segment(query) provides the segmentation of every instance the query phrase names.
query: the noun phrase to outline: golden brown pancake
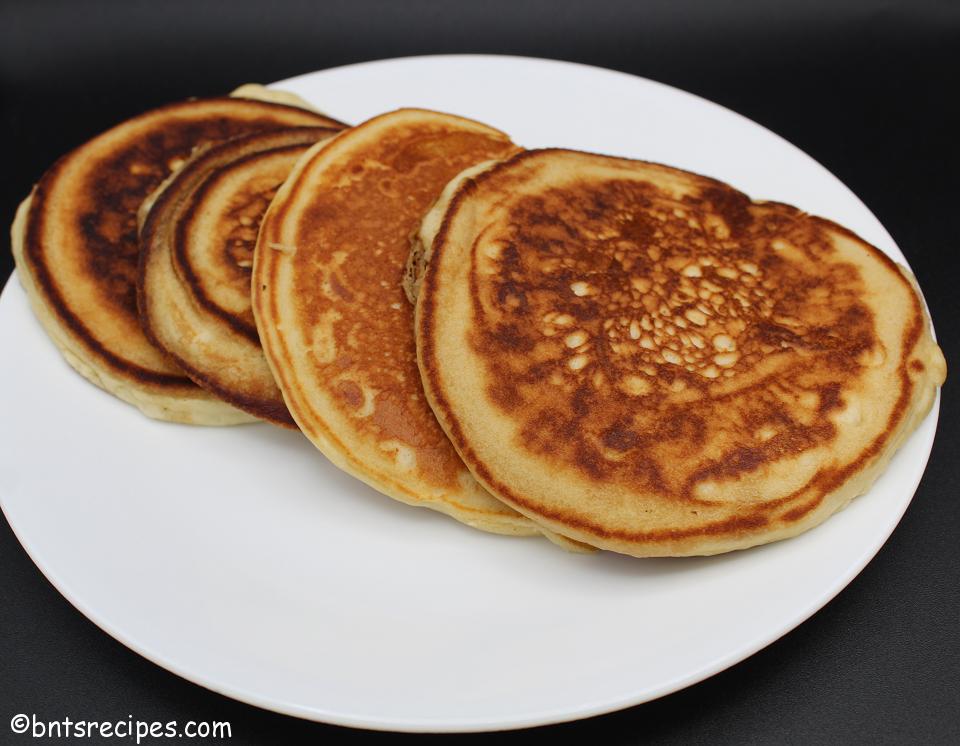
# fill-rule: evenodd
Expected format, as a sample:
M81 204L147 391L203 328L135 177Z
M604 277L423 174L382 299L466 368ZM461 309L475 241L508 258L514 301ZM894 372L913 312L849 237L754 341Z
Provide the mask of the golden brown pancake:
M531 522L489 495L471 476L442 431L424 399L417 367L412 329L413 313L400 286L412 236L424 214L450 179L469 165L517 152L507 135L479 123L446 114L417 110L399 110L368 121L307 152L278 193L263 220L255 254L253 294L254 311L264 350L290 411L302 431L335 464L385 494L409 504L434 508L480 529L507 534L532 534L539 531Z
M341 126L333 120L301 108L240 98L219 98L188 101L161 107L120 124L61 158L46 172L19 210L11 234L19 275L39 319L70 364L92 382L156 418L201 424L226 424L251 420L250 416L222 402L195 385L170 358L148 341L138 322L135 288L138 262L137 213L140 204L199 145L253 132L302 125Z
M302 126L247 135L204 150L189 161L165 187L151 208L142 230L138 297L141 319L150 340L167 352L194 382L239 409L282 426L295 427L263 355L251 307L250 288L254 247L260 222L272 198L300 156L317 141L334 136L340 129Z
M421 238L427 262L417 301L416 332L420 368L429 402L468 467L492 493L541 525L594 546L638 556L712 554L782 539L813 527L868 489L898 447L928 411L945 374L945 361L931 334L923 303L909 276L884 254L841 226L780 203L756 202L726 184L665 166L562 150L524 152L461 181L426 219Z

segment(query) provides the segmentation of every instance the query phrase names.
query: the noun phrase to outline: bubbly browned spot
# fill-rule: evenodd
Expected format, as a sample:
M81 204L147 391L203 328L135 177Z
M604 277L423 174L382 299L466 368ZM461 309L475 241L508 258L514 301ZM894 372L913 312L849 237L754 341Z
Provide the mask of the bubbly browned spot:
M787 205L755 203L730 189L706 189L696 198L678 198L644 181L616 180L569 185L518 199L496 235L485 235L481 246L474 247L471 277L475 324L471 342L487 366L490 402L521 421L516 445L547 460L570 465L600 484L618 483L654 496L712 505L716 483L730 481L772 462L829 444L837 433L830 413L843 407L847 394L856 393L859 366L881 364L886 352L875 334L873 314L862 301L863 281L855 265L828 260L835 250L820 224Z
M466 167L515 152L517 148L504 138L442 126L400 127L342 165L329 165L323 180L338 187L316 192L297 229L297 247L273 247L292 254L296 310L304 328L319 330L313 353L318 378L330 390L342 414L347 415L360 434L382 444L399 443L415 452L416 474L429 483L459 490L458 477L464 467L424 398L412 332L413 310L400 287L412 235L446 183Z

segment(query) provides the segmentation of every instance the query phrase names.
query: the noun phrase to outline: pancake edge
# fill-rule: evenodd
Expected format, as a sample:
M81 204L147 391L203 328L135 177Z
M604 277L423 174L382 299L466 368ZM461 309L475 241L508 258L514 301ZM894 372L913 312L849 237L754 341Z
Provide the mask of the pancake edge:
M277 104L284 106L305 109L327 119L329 123L321 126L328 126L343 129L349 128L350 125L334 118L314 106L308 101L297 94L291 92L273 88L257 83L246 83L239 86L229 93L230 98L242 98Z
M197 425L231 425L251 422L252 418L193 386L171 393L169 385L161 389L148 381L139 381L134 386L128 378L117 375L110 365L102 362L100 354L91 356L83 339L75 334L68 323L51 308L52 302L46 296L34 275L34 269L25 254L25 234L34 191L19 205L11 231L11 240L18 276L36 318L68 364L83 377L98 387L139 409L144 415L158 420Z

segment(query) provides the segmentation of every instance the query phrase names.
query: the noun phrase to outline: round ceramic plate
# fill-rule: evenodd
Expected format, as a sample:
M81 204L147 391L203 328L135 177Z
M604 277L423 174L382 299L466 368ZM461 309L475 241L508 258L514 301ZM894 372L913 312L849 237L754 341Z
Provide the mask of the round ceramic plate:
M42 572L80 611L127 646L181 676L239 700L292 715L346 725L413 731L461 731L512 728L574 719L641 703L699 681L759 650L803 621L839 592L876 553L900 519L919 482L933 441L938 404L868 494L815 530L785 542L712 558L640 560L605 553L570 555L544 540L499 537L472 530L439 514L393 502L333 467L301 436L265 425L215 429L158 423L90 385L69 369L34 319L18 282L9 282L0 301L0 349L18 351L5 359L0 397L0 502L14 531ZM829 172L778 136L715 104L649 80L573 64L507 57L455 56L389 60L323 71L279 83L335 117L354 123L401 106L427 107L473 117L505 130L522 146L562 146L667 163L723 179L753 196L790 203L845 224L901 262L904 256L868 209Z

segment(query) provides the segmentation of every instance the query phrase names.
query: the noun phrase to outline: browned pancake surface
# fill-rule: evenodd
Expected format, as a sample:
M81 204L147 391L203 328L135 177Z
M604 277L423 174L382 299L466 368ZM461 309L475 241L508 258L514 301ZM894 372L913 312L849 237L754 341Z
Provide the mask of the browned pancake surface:
M491 400L505 412L523 412L523 446L541 456L576 465L586 475L604 484L613 481L696 505L699 486L714 475L736 476L786 452L795 454L832 440L837 430L828 415L842 405L843 381L857 372L866 357L885 355L874 331L873 311L862 302L862 279L853 265L818 261L833 248L821 224L784 205L751 206L745 197L720 190L689 203L664 196L655 186L633 182L611 182L574 191L558 190L522 200L511 210L502 253L488 268L493 282L472 274L472 298L482 322L473 342L489 368ZM628 209L633 213L607 238L611 216ZM783 251L768 251L771 235L783 244ZM530 325L511 323L517 315L536 322ZM694 470L669 467L697 462ZM792 251L805 259L790 261Z
M174 247L174 261L178 271L191 288L194 298L208 311L233 326L236 331L259 344L255 321L250 303L250 283L255 245L260 223L270 203L297 160L318 138L304 137L301 144L282 146L246 155L210 174L194 195L177 226ZM219 190L231 190L227 204L212 199Z
M269 209L258 238L254 275L254 307L264 348L288 405L301 430L334 462L395 499L444 511L471 525L505 533L536 533L536 527L478 486L456 454L423 397L412 331L412 309L401 286L411 238L423 215L453 176L478 162L508 155L518 150L504 134L475 122L435 112L403 110L374 118L310 152L302 159Z
M422 299L420 341L428 393L465 461L493 492L529 515L580 540L636 553L694 553L757 543L800 524L833 493L888 451L915 407L929 407L933 388L942 378L942 358L931 341L922 305L907 279L887 257L839 226L779 203L758 203L720 182L658 166L548 151L521 155L476 177L458 192L437 237ZM458 370L475 365L484 384L476 406L457 388ZM463 358L439 315L466 314ZM484 404L510 429L483 432ZM893 289L888 300L898 318L886 319L882 284L871 285L875 276ZM532 463L540 474L534 486L513 481ZM559 178L537 169L551 161L565 164ZM571 175L598 165L609 169L600 177ZM866 441L851 446L861 425ZM898 328L892 341L877 331ZM435 277L438 257L450 260ZM504 469L515 453L521 465Z
M333 120L302 109L270 103L226 98L189 101L162 107L125 122L65 156L43 175L32 196L25 229L24 258L45 303L49 304L59 324L63 324L95 368L102 365L114 376L149 391L172 394L196 389L175 364L150 344L141 331L137 314L136 287L138 257L137 210L148 195L201 144L251 132L305 124L330 124Z
M353 415L363 404L362 391L345 373L350 370L362 371L364 387L375 391L371 416L352 420L359 431L374 440L399 440L416 450L419 475L446 488L459 490L458 475L464 468L421 394L412 329L413 309L404 296L400 285L409 249L409 237L446 182L469 165L516 151L513 144L484 132L475 133L421 126L400 132L404 146L399 147L387 136L366 154L375 171L383 168L383 178L358 178L362 173L353 161L345 170L333 166L324 179L343 186L315 194L298 227L299 234L309 239L315 251L299 251L294 261L329 267L320 293L316 292L318 276L309 270L298 273L294 288L298 309L307 327L321 327L335 313L340 319L330 327L329 343L339 352L333 360L320 362L320 377L327 379L344 415ZM338 262L337 250L351 252Z
M275 193L301 155L317 141L331 137L339 130L323 127L282 128L239 137L207 149L190 160L165 187L153 205L141 233L141 274L139 278L139 307L143 324L151 340L170 355L193 381L234 406L263 419L289 427L295 427L262 353L251 308L250 287L254 246L260 222Z

